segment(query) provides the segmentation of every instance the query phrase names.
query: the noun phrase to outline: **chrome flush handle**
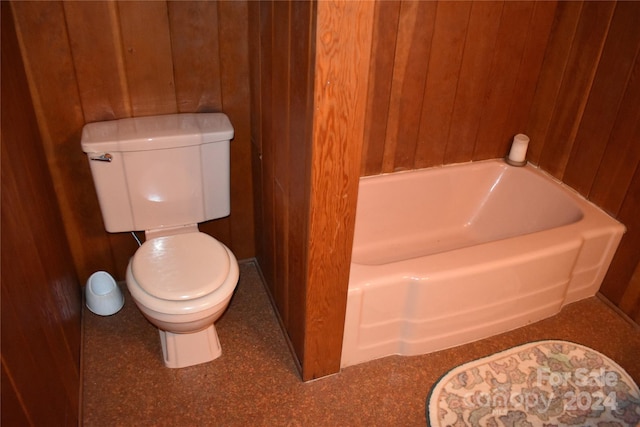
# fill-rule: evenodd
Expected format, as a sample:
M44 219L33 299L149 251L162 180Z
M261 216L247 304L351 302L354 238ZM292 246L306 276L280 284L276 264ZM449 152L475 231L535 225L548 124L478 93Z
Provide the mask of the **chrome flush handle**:
M93 161L111 162L112 160L112 155L108 153L94 153L90 155L89 154L89 159Z

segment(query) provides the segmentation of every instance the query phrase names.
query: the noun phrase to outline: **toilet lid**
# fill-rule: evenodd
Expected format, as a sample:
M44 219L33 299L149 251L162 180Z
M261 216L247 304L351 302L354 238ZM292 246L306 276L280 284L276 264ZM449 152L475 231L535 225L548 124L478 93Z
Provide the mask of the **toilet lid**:
M213 238L201 232L195 232L155 238L147 241L141 246L135 254L132 261L132 272L136 281L141 288L154 297L167 300L182 301L198 298L214 291L224 282L228 275L230 266L229 257L225 248L222 244Z

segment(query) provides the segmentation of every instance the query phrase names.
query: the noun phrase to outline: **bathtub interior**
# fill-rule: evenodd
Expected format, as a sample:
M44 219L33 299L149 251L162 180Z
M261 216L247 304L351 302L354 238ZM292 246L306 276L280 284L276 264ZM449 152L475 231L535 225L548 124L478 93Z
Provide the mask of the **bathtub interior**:
M372 265L383 264L438 253L549 229L577 222L583 217L582 209L562 192L556 183L525 168L514 168L499 162L480 162L475 163L361 178L356 216L352 259L354 263ZM425 183L419 187L406 184L413 180Z

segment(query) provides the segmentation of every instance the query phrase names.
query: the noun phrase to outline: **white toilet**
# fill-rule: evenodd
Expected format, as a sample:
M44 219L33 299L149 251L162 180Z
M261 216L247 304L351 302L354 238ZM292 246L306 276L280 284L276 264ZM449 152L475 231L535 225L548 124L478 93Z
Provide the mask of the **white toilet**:
M136 304L147 319L159 328L164 361L167 367L179 368L207 362L220 356L221 350L214 323L226 309L237 284L239 273L237 261L232 252L223 244L198 230L198 223L227 216L230 211L229 147L234 131L226 115L219 113L195 113L133 118L87 124L82 132L82 148L88 157L107 232L123 232L144 230L146 239L129 262L126 275L127 286Z

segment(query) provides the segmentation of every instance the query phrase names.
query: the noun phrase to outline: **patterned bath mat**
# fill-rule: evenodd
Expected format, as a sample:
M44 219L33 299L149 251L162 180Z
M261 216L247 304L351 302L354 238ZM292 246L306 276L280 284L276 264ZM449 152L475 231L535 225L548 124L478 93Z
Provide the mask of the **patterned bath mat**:
M515 427L596 426L600 427L629 426L640 426L640 390L631 377L614 361L594 350L578 344L564 341L540 341L522 345L457 367L442 377L430 392L426 408L428 424L432 427L463 427L468 426Z

